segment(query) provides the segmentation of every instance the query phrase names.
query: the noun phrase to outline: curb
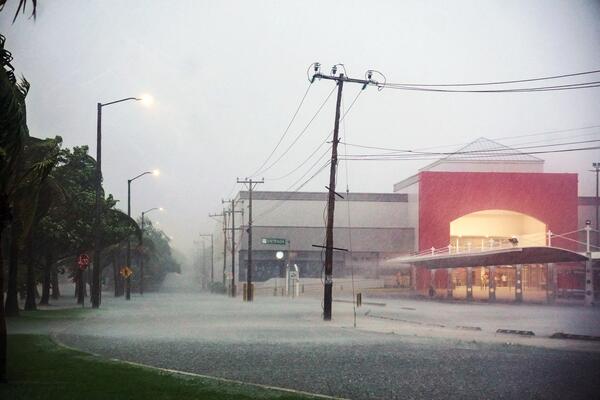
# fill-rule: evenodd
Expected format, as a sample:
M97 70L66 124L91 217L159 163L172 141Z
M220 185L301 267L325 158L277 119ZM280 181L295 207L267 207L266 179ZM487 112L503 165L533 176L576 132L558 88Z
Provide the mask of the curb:
M305 396L319 399L338 400L350 400L350 399L319 394L298 390L268 385L246 382L237 380L218 377L177 370L173 369L163 368L145 364L113 358L108 358L98 354L85 351L67 345L61 342L55 334L50 334L49 336L52 341L59 346L67 349L88 354L93 356L112 361L139 367L146 368L177 375L181 375L228 383L255 387L263 389L271 390Z
M514 334L524 336L535 336L534 332L532 331L517 330L509 329L497 329L496 333L509 334Z
M455 328L457 329L473 331L482 331L482 328L477 326L456 326Z
M596 341L600 341L600 336L581 335L575 334L571 334L560 332L556 332L550 336L550 338L555 339L568 339L575 340Z

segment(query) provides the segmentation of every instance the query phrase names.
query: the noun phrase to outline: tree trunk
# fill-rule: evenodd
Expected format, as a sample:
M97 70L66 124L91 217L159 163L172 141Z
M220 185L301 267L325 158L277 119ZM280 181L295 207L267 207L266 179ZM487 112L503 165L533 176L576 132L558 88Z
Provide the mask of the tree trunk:
M9 269L8 280L7 297L5 305L6 316L11 317L19 315L18 294L18 284L17 280L18 266L18 255L19 255L17 227L13 223L11 230L11 236L9 254Z
M3 219L0 223L0 383L7 382L7 376L6 372L7 362L7 335L4 304L4 273L2 237L2 234L4 227ZM0 208L4 206L4 204L0 204ZM2 212L4 210L0 210L0 215ZM0 217L3 218L1 214Z
M36 302L36 283L34 267L34 262L32 246L32 239L31 235L28 235L26 248L27 250L27 264L26 287L26 292L25 311L33 311L37 309Z
M76 290L77 304L82 304L84 303L85 291L85 286L83 272L81 269L77 268L76 277L77 285Z
M49 305L50 293L51 280L52 268L52 255L49 249L46 253L44 271L43 281L42 296L40 302L41 305Z
M52 291L51 295L52 299L59 299L60 297L60 292L58 276L58 271L56 266L53 266L51 272L51 279Z

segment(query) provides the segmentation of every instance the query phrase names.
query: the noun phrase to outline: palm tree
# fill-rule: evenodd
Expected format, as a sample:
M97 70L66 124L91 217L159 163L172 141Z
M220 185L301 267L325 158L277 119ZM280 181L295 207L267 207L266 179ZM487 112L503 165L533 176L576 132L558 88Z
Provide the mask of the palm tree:
M10 204L10 198L13 192L17 178L17 172L19 161L23 151L23 144L28 135L26 120L25 98L29 88L28 82L24 79L17 83L11 64L12 58L11 53L4 49L5 38L0 34L0 152L0 244L2 239L2 234L4 230L12 220L12 212ZM6 381L6 331L4 301L4 292L0 289L0 381ZM0 245L0 288L4 287L4 271L2 250Z
M27 0L19 0L19 3L18 8L13 19L13 24L19 14L19 12L25 13L26 6L27 4ZM33 7L31 16L35 19L36 15L37 5L37 0L31 0L32 4ZM2 11L7 2L7 0L0 0L0 11Z

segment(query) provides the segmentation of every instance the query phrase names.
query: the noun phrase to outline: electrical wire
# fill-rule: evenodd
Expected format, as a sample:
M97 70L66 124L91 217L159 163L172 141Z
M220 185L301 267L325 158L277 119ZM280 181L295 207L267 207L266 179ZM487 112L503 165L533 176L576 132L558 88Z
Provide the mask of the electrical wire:
M361 145L344 142L340 142L347 146L388 151L391 153L385 153L373 154L380 156L388 156L401 155L402 153L406 153L418 155L429 155L433 154L440 155L467 155L472 154L477 155L486 154L490 152L496 152L512 150L520 150L534 148L538 148L562 146L576 144L591 143L600 142L600 139L596 140L591 140L568 142L549 144L529 146L507 148L503 146L502 148L495 148L483 150L458 151L456 152L428 152L412 150L407 150L395 149ZM527 152L521 154L526 155L531 153Z
M318 169L314 174L298 187L291 192L287 191L290 189L284 191L289 193L285 199L281 200L274 206L257 215L254 219L255 222L260 218L274 211L282 205L287 201L291 199L292 196L303 188L307 184L313 179L329 165L331 161L329 159L325 164Z
M514 80L502 81L498 81L475 83L455 83L433 84L405 83L399 83L395 85L409 86L432 87L455 87L478 86L499 85L529 82L547 80L586 75L600 73L600 70L593 70L589 71L575 73L551 76L534 78Z
M269 155L256 171L249 176L254 177L264 167L274 154L282 142L285 138L289 130L297 116L313 84L309 84L294 113L287 126L276 145L273 149Z
M290 150L305 133L324 107L327 102L335 90L336 87L334 86L313 116L288 147L286 149L276 160L264 169L257 171L256 174L263 173L269 170L281 160Z
M349 164L347 160L344 164L346 183L346 200L348 231L348 242L349 248L347 253L350 265L351 273L352 292L353 316L353 326L355 329L357 325L356 316L356 302L357 302L355 290L355 280L352 244L352 230L349 192ZM348 137L345 119L342 126L344 135L344 139ZM348 152L346 143L344 146L344 154L346 157ZM342 110L345 110L343 98L341 99Z
M439 153L432 153L428 154L419 154L413 155L409 154L403 155L399 155L395 157L379 157L376 155L350 155L344 160L363 160L367 161L396 160L437 160L439 157L432 158L431 156L439 155ZM559 153L592 150L600 149L600 146L595 146L593 147L575 148L567 149L540 151L525 153L526 155L537 154ZM483 154L477 156L479 157L487 157L510 156L515 156L514 152L505 154ZM459 153L448 153L451 154L461 154Z
M265 180L271 181L280 180L285 178L293 174L310 160L322 147L322 146L326 144L328 140L333 134L333 130L331 130L321 143L312 151L308 157L304 160L295 168L289 172L281 176L273 178L267 179ZM344 121L347 115L355 104L358 99L363 91L364 90L359 90L348 108L341 117L341 121Z
M600 87L600 81L593 81L583 83L548 86L523 88L501 89L444 89L416 86L407 86L399 84L388 83L384 84L379 84L378 87L400 90L448 93L511 93L534 92L555 91L562 90L583 89Z

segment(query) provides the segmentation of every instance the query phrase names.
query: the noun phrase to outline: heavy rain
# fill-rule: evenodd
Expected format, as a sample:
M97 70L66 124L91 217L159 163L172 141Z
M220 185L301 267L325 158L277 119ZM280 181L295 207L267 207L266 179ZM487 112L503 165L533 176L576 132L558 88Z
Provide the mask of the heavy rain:
M600 3L548 1L369 2L263 1L66 1L0 0L0 394L2 399L566 399L595 399L600 391L600 231L599 227L600 125Z

